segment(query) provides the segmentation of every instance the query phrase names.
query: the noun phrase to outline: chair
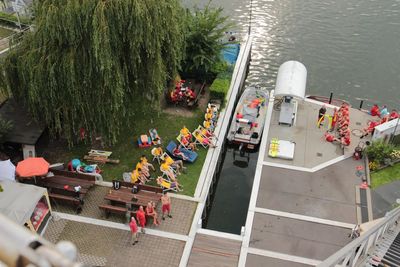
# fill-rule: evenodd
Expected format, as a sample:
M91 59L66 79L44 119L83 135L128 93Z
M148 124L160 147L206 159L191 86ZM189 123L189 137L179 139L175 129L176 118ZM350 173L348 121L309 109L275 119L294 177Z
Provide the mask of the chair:
M208 130L202 126L200 124L196 130L199 130L202 135L212 140L209 140L214 143L217 143L215 142L219 139L217 137L212 131ZM205 131L208 135L203 134Z
M138 139L138 145L140 148L144 148L149 147L152 145L152 142L150 137L146 135L141 135Z
M153 128L149 130L149 133L152 140L153 145L160 145L161 143L161 139L158 134L157 130L154 128Z
M151 151L151 155L153 156L153 160L151 161L157 160L158 162L159 165L160 163L160 159L161 155L159 155L156 153L156 149L158 148L153 148Z
M182 141L183 136L180 134L179 134L176 139L177 139L177 140L181 145L187 149L187 145L190 143L188 142L186 146Z
M178 192L178 191L175 185L177 184L174 183L169 181L162 178L161 177L161 182L159 182L159 179L157 182L161 187L163 190L163 192L171 191Z

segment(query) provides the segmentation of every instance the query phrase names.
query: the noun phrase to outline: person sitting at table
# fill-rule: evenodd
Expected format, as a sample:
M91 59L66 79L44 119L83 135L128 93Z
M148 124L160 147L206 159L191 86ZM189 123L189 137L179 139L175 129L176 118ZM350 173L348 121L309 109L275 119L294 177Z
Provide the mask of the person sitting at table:
M165 162L165 159L160 166L160 168L161 172L166 174L168 178L172 181L176 181L176 177L171 166Z
M158 226L159 224L157 211L156 213L155 208L155 204L151 201L149 201L146 208L146 215L149 216L153 218L153 225L154 225Z
M140 159L141 162L143 166L145 166L149 171L149 167L151 167L154 172L155 170L154 166L150 163L148 161L146 156L144 155L142 155Z
M137 212L136 213L136 217L139 224L141 228L141 232L144 233L145 233L145 230L144 230L146 223L146 216L143 206L140 206Z
M176 146L173 150L173 152L172 150L173 154L175 157L179 157L183 159L183 160L187 160L190 159L186 156L185 155L180 149L180 146Z

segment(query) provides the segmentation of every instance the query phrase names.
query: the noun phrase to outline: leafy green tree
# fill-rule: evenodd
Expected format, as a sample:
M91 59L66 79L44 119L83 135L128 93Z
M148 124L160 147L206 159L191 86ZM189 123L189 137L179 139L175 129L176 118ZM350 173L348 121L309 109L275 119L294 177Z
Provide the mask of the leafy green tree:
M178 0L148 0L144 1L130 0L48 0L34 2L33 11L35 15L35 31L24 38L23 42L12 49L3 66L4 80L6 91L11 94L21 103L27 105L35 117L45 122L53 134L63 135L72 143L80 128L84 128L87 132L100 134L111 143L115 142L122 125L130 122L126 121L147 106L155 108L158 99L167 80L175 75L182 59L184 44L183 23L181 17L184 12Z
M191 76L207 76L211 73L216 72L216 68L220 67L221 63L221 59L220 54L225 44L221 41L224 36L224 34L232 25L227 22L228 17L222 15L223 8L212 8L210 5L211 0L202 11L201 9L195 7L193 12L187 11L186 20L186 24L187 28L185 57L182 68L184 74Z

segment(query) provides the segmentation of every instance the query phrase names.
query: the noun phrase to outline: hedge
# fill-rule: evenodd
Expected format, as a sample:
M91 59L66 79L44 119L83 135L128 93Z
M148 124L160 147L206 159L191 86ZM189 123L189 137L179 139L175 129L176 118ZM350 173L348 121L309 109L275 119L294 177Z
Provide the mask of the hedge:
M223 100L224 100L227 93L229 89L230 83L230 78L223 78L217 77L214 81L210 87L210 93L212 98L217 98Z
M11 27L18 28L18 19L16 16L16 15L11 14L2 12L0 12L0 24ZM29 25L31 24L31 20L29 18L23 17L20 16L20 20L21 24Z

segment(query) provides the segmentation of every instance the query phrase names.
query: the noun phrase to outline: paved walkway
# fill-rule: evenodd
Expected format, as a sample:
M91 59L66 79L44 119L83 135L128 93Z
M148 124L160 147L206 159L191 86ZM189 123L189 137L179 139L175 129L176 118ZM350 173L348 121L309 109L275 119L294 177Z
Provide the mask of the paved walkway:
M189 232L193 217L197 204L196 202L171 197L171 201L173 220L167 219L165 221L161 221L161 225L159 227L149 226L148 227L163 231L186 235ZM94 186L86 195L82 211L79 215L80 216L97 219L110 221L120 223L125 223L126 219L124 215L118 214L112 214L106 219L103 211L99 209L99 205L109 203L104 198L107 192L111 188L102 186ZM53 209L56 211L69 214L76 214L74 209L68 205L53 205ZM161 214L161 205L159 205L157 209L159 214Z
M149 266L153 267L158 266L162 267L169 266L178 266L181 258L185 242L166 238L162 238L147 234L140 235L139 239L139 243L134 246L130 243L130 232L113 228L71 221L61 219L57 221L52 220L48 226L44 237L50 241L55 243L61 240L68 240L72 242L77 246L79 253L78 260L90 266L119 266L123 267L130 266Z

